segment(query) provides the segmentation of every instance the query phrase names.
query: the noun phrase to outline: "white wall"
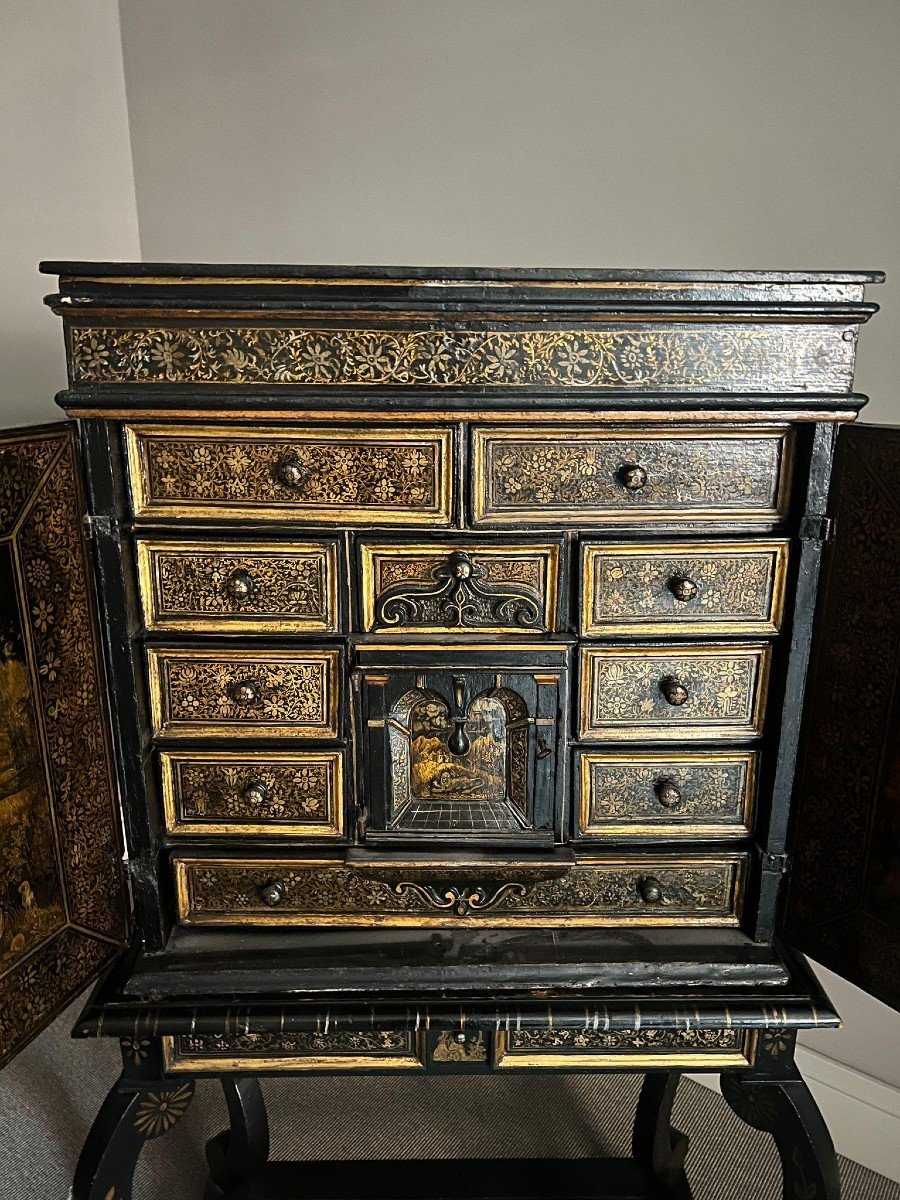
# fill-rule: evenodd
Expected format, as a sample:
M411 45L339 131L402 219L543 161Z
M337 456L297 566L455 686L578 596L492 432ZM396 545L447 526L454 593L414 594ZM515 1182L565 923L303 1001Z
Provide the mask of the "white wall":
M900 420L900 393L893 375L900 338L900 139L897 135L900 3L883 0L419 0L121 0L121 13L141 236L145 259L357 263L886 268L891 282L871 291L886 310L861 337L858 387L873 396L868 419Z
M62 418L52 396L66 385L65 362L59 320L41 304L42 297L52 290L52 279L36 272L39 259L57 257L140 258L118 15L114 0L4 0L0 7L0 44L3 48L0 75L0 247L0 427Z

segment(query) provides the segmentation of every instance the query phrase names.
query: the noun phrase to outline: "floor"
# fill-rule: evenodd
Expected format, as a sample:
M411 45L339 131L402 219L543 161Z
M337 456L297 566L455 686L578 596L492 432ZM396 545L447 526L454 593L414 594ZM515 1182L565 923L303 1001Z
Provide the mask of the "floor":
M635 1076L581 1075L553 1077L413 1078L329 1078L265 1082L273 1135L272 1156L285 1158L575 1156L626 1153L638 1083ZM68 1035L77 1015L77 1005L61 1016L45 1034L0 1073L0 1195L5 1200L65 1200L81 1143L105 1094L118 1073L118 1050L114 1042L72 1041ZM696 1200L780 1200L780 1169L770 1138L744 1126L716 1094L686 1079L676 1101L675 1124L693 1139L687 1165ZM205 1178L203 1144L225 1124L224 1103L216 1083L202 1082L189 1112L170 1133L146 1146L136 1177L135 1200L199 1200ZM843 1200L900 1200L900 1186L842 1159Z

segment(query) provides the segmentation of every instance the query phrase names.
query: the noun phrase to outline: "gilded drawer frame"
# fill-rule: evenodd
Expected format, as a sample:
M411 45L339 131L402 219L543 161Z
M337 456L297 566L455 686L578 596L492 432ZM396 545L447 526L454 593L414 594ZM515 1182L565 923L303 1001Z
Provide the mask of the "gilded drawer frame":
M578 799L577 822L577 837L612 839L622 838L639 838L643 840L693 838L739 839L750 836L756 802L758 767L758 753L751 749L725 751L657 750L637 750L633 753L583 749L576 751L575 767ZM682 765L711 765L738 762L745 764L743 789L742 820L733 822L691 821L676 822L662 817L657 820L613 820L591 822L592 782L591 767L594 763L611 764L657 764L662 768Z
M326 1052L270 1055L237 1052L230 1056L182 1052L179 1047L179 1035L162 1037L163 1060L165 1071L173 1073L218 1073L224 1071L246 1071L255 1073L302 1072L349 1072L412 1071L424 1070L426 1066L425 1030L408 1032L408 1051L404 1053L378 1053L367 1050L364 1043L368 1034L363 1031L359 1034L360 1048L351 1053ZM318 1035L320 1040L328 1041L330 1036L336 1044L343 1031L336 1031L332 1034Z
M580 626L582 636L589 638L616 635L644 636L727 635L773 635L779 632L783 618L787 570L789 557L789 541L785 539L759 540L748 539L739 541L707 542L670 542L624 543L584 541L581 546L581 583ZM768 619L704 619L698 614L694 620L673 620L647 618L636 615L608 620L595 620L594 610L596 587L596 561L603 557L631 558L724 557L737 559L766 551L773 556Z
M343 837L345 824L346 788L343 751L339 749L281 751L187 750L168 750L158 751L164 811L167 831L175 835L193 837L246 836L258 838L296 838L323 839ZM330 819L326 822L277 822L270 820L201 821L180 816L177 768L180 763L187 762L215 765L251 764L256 761L263 766L270 764L299 764L316 762L329 764L329 793L327 807Z
M615 1051L589 1050L574 1052L556 1049L552 1046L524 1051L510 1047L515 1035L502 1030L496 1034L494 1065L498 1070L605 1070L616 1069L624 1071L659 1069L679 1071L752 1067L755 1061L757 1042L755 1030L744 1030L740 1036L741 1045L739 1049L704 1050L680 1049L654 1053L641 1048L641 1043L647 1044L646 1032L642 1035L640 1030L622 1031L623 1036L632 1033L636 1049ZM552 1042L554 1030L547 1030L548 1042Z
M211 648L202 650L169 646L147 646L146 653L152 731L156 738L167 739L255 740L292 738L296 740L335 739L339 733L339 703L341 683L341 655L338 649L265 650L248 648L240 649ZM324 719L320 722L299 726L295 723L249 722L203 719L195 721L173 720L168 714L165 664L170 660L206 662L211 664L233 662L273 663L302 660L323 663L322 682L326 693L323 701Z
M523 417L523 430L512 430L499 426L473 425L471 454L473 523L476 527L533 526L554 527L559 520L571 527L588 529L605 526L645 525L648 521L686 526L699 522L738 525L753 524L772 525L786 518L790 493L795 435L792 426L776 423L766 425L718 427L698 425L691 427L596 428L560 425L530 428ZM594 508L582 503L549 507L528 505L513 510L491 507L488 443L547 442L556 438L567 443L643 442L664 444L681 441L744 442L768 438L781 444L774 502L769 507L709 506L674 504L668 508L641 506L639 495L629 503L627 490L623 489L623 504L606 508Z
M361 541L358 548L360 561L362 631L379 635L433 634L440 635L448 633L534 635L543 636L557 632L559 625L558 601L561 564L561 548L558 542L523 543L471 541L462 537L459 541L406 543L375 540ZM380 559L410 556L432 556L445 559L453 552L462 552L477 559L494 558L510 559L541 556L546 560L540 597L543 607L543 624L532 627L512 624L462 623L458 625L442 624L407 624L389 625L376 622L376 603L380 597L375 582Z
M139 537L135 541L141 606L146 630L157 632L215 632L227 634L312 633L325 635L338 634L341 628L338 603L338 555L336 541L285 542L178 539ZM159 608L158 561L161 556L182 553L204 554L217 552L238 554L245 558L321 554L323 562L325 612L322 619L285 614L268 616L242 612L238 607L233 613L213 615L199 613L180 616L161 616Z
M195 439L254 444L271 441L283 444L285 451L304 442L350 443L367 441L376 444L427 444L435 449L437 503L420 509L399 509L378 523L385 526L423 526L446 528L452 524L455 430L447 423L440 427L412 428L405 426L387 429L369 424L333 426L314 424L303 425L297 416L297 428L274 425L248 427L236 423L175 426L150 423L127 423L124 428L128 477L134 516L139 519L168 518L239 520L273 519L299 525L373 526L373 504L300 503L288 497L278 502L206 502L153 500L147 453L147 439L188 442Z
M584 645L580 647L578 729L580 738L587 742L643 741L648 742L670 741L674 743L693 741L742 741L759 738L762 734L771 669L772 649L768 643L742 643L691 644L672 643L665 646L602 645ZM659 654L697 659L711 659L723 657L750 657L757 661L751 714L747 722L656 722L638 719L594 724L593 718L594 672L590 664L604 658L646 659Z
M181 852L172 858L178 921L191 926L308 927L312 926L456 928L587 927L733 927L740 924L748 871L748 854L735 851L702 855L656 854L638 857L595 854L580 856L573 867L576 884L579 867L615 871L625 878L649 877L655 873L722 868L730 870L730 900L727 910L707 911L694 907L673 911L655 907L590 912L574 911L574 905L552 911L540 905L518 913L497 913L490 908L490 897L479 912L468 908L461 915L454 900L443 903L447 877L456 876L462 886L489 873L481 861L467 871L464 865L437 859L432 862L395 860L370 867L352 868L351 888L368 877L397 897L401 888L412 894L419 905L415 910L379 912L374 905L368 910L336 912L323 905L321 912L299 912L277 909L193 911L192 872L205 868L230 868L259 873L260 883L288 875L292 869L348 871L344 858L242 856L238 859L191 855ZM529 868L534 872L542 870L522 858L503 862L504 878L510 882L527 880ZM427 896L427 887L415 885L429 870L440 885L438 898ZM555 872L550 882L555 884L562 872ZM405 875L413 876L413 883L401 882ZM504 880L498 878L490 887L499 887Z

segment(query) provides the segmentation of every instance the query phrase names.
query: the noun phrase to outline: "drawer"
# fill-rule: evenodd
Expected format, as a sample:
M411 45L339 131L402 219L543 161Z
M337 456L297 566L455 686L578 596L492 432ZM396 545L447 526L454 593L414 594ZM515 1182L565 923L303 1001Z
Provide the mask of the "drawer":
M452 480L452 432L448 427L425 430L313 426L302 429L259 428L244 430L231 425L177 428L170 425L126 425L127 457L133 507L136 517L237 518L281 518L299 522L444 526L450 524Z
M577 760L579 837L666 837L742 837L750 834L756 787L756 755L754 751L692 751L679 754L643 751L632 754L580 751Z
M255 751L191 751L161 751L159 756L167 830L174 833L207 836L239 834L263 836L319 838L341 837L344 829L344 779L342 751L335 750L293 752Z
M418 544L363 543L360 547L363 629L367 631L411 633L438 630L532 633L554 632L557 627L557 600L559 579L560 545L532 546L476 543Z
M333 633L339 630L337 592L337 555L335 542L297 543L237 543L230 541L178 541L138 539L137 554L142 606L147 630L212 631L227 633Z
M417 1070L425 1067L424 1033L404 1030L331 1030L280 1033L184 1034L163 1038L163 1052L166 1071L209 1072L247 1070L254 1072Z
M337 859L259 858L243 860L176 857L174 863L179 919L187 924L229 925L306 925L459 927L483 925L493 927L643 925L733 925L738 924L747 857L735 854L704 857L649 856L630 860L620 857L580 859L572 865L536 865L524 859L452 863L415 859L379 860L376 866Z
M339 654L338 650L277 651L218 650L210 651L150 647L147 653L153 732L158 736L173 738L198 737L221 738L335 738L338 732L338 676Z
M547 527L641 523L650 520L689 524L698 522L773 523L786 515L790 469L790 432L783 427L673 430L660 433L644 430L613 432L561 427L519 431L490 427L473 430L474 518L477 525L541 525Z
M756 542L662 544L584 544L582 548L582 590L581 631L584 636L705 633L770 634L778 632L782 619L788 549L787 540Z
M666 647L582 647L581 652L579 735L587 740L691 740L757 737L761 733L771 654L770 648L762 644L719 644L711 645L673 645Z
M591 1026L582 1028L516 1029L496 1034L495 1065L501 1069L554 1069L563 1070L608 1069L637 1070L659 1068L682 1070L752 1066L755 1058L755 1034L751 1031L731 1028L677 1030L641 1026L638 1030L607 1030Z

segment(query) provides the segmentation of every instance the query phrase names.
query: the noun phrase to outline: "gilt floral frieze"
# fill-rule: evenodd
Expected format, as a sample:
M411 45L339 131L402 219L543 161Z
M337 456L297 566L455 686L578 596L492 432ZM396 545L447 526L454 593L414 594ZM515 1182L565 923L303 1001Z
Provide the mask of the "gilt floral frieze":
M820 390L846 390L850 387L854 345L841 339L841 329L813 325L737 324L730 326L612 324L564 329L454 326L445 329L219 325L209 323L189 326L71 326L70 363L74 384L210 384L450 388L478 386L491 389L570 389L803 391L815 380Z

